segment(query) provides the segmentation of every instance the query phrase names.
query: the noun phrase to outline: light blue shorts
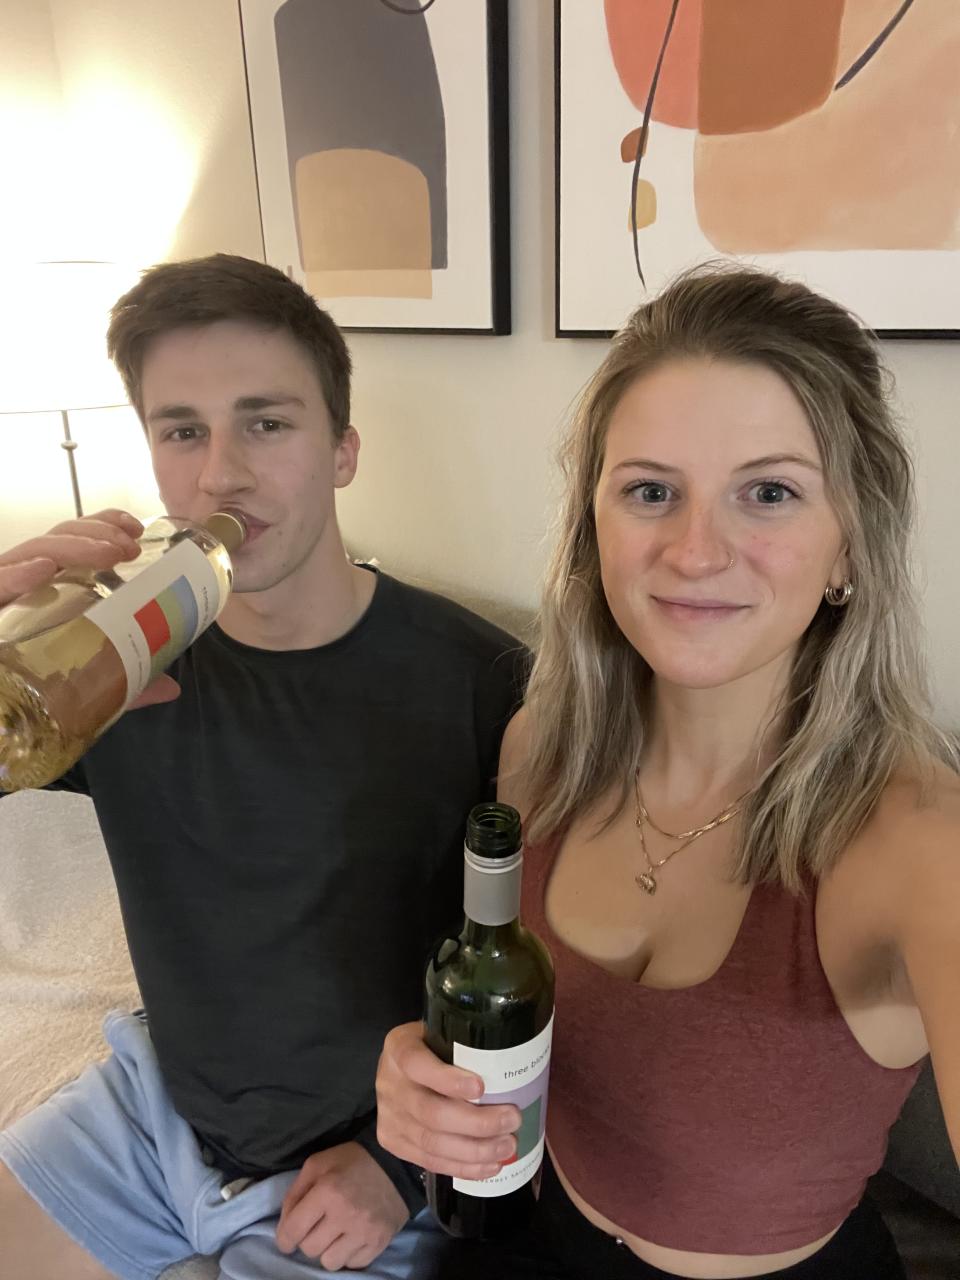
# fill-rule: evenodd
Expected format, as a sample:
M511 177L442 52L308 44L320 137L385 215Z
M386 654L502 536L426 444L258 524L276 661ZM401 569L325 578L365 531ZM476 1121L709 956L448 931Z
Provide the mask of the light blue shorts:
M103 1027L114 1056L90 1069L0 1135L0 1157L24 1188L73 1239L122 1280L154 1280L170 1265L196 1254L219 1255L221 1280L321 1280L325 1277L361 1275L377 1280L416 1280L430 1275L445 1236L426 1210L410 1222L366 1271L330 1272L298 1253L288 1257L277 1249L274 1236L282 1201L297 1173L280 1174L253 1183L225 1201L222 1175L205 1163L192 1128L175 1112L162 1079L145 1022L136 1016L112 1012Z

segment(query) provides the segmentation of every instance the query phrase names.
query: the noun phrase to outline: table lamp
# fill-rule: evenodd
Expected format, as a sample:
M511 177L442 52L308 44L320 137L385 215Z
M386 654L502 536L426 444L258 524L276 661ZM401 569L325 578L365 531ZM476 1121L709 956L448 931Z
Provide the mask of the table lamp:
M63 437L59 446L66 452L74 509L79 518L83 513L76 458L77 442L71 438L69 415L73 410L115 407L128 403L120 377L106 355L105 337L111 305L135 281L135 272L118 264L98 261L50 261L0 269L3 296L0 308L0 414L60 413Z

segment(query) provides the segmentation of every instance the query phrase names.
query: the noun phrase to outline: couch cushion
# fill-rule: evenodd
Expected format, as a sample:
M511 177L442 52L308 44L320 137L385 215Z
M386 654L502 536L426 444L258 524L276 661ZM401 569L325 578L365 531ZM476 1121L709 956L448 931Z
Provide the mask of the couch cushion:
M869 1191L893 1235L902 1258L909 1280L957 1280L960 1254L960 1221L887 1172L883 1171L870 1180Z
M931 1066L928 1061L909 1097L900 1117L891 1132L885 1168L902 1181L960 1219L960 1172L947 1132Z

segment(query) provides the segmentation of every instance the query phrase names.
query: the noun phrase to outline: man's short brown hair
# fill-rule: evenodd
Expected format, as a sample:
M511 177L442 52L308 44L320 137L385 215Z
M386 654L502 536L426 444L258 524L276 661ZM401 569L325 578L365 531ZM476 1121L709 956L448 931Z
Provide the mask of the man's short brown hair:
M107 349L121 376L131 402L143 420L142 371L145 352L152 338L183 327L198 327L222 321L240 321L289 333L311 359L322 389L336 440L341 439L349 426L351 359L344 339L335 322L304 289L275 267L236 255L218 254L208 257L158 265L145 272L138 283L115 303L107 335Z

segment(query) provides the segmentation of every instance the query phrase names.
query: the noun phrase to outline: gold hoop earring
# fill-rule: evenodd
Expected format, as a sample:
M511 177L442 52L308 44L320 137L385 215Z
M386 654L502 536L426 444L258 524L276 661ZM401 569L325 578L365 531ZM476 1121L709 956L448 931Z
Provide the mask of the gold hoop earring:
M830 605L837 608L844 607L848 604L854 593L854 589L852 584L849 580L845 580L843 584L839 587L831 585L826 588L824 595L826 602Z

